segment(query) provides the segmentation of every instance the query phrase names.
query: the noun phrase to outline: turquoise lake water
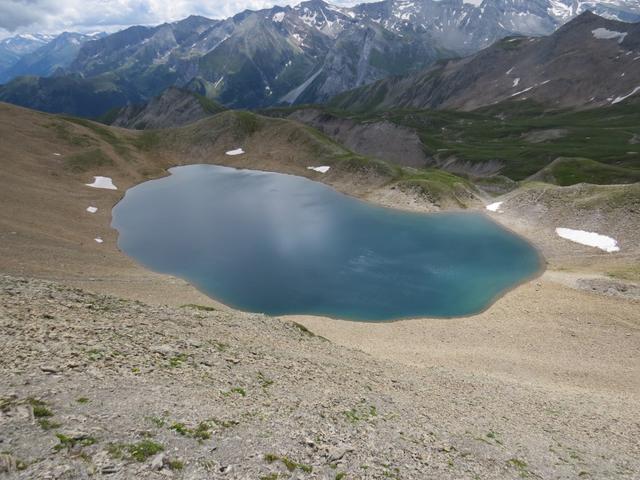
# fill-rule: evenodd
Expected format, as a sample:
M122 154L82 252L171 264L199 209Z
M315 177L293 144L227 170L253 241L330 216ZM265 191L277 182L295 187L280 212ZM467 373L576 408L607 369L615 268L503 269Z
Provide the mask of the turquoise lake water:
M380 321L413 317L448 317L469 315L484 310L502 293L537 273L541 267L541 258L530 244L478 213L416 214L379 207L342 194L323 184L295 176L207 165L172 168L168 177L143 183L129 190L114 209L112 226L119 231L119 249L150 269L184 278L209 296L236 308L273 315L310 314L365 321Z

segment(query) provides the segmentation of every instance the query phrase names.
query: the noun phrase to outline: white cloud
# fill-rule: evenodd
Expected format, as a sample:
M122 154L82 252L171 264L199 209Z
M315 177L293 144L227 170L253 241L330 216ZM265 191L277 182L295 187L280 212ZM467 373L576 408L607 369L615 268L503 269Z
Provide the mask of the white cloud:
M114 31L130 25L151 25L179 20L193 14L206 16L212 18L226 18L246 9L257 10L263 8L269 8L275 5L296 5L300 0L212 0L208 1L198 0L0 0L0 37L16 33L57 33L65 30L74 31ZM351 0L334 0L329 3L341 5L352 5L359 2Z

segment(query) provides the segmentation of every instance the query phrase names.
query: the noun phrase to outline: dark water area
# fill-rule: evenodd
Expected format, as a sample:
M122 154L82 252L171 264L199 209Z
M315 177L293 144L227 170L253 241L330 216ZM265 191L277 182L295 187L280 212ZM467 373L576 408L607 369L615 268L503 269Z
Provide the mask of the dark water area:
M541 266L541 257L529 243L479 213L417 214L379 207L342 194L323 184L296 176L207 165L172 168L168 177L143 183L129 190L114 209L112 226L119 231L119 249L150 269L183 278L211 297L239 309L272 315L301 314L321 315L353 320L378 321L415 317L445 317L464 316L482 311L504 292L536 274Z

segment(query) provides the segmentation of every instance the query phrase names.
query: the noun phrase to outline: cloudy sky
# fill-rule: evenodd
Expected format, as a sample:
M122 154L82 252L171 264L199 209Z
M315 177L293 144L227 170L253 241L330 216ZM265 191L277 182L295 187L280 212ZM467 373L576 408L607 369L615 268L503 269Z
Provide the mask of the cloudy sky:
M276 5L297 4L300 0L0 0L0 38L17 33L57 33L65 30L72 31L112 31L131 25L145 25L177 20L192 14L197 14L215 18L224 18L246 9L259 9ZM361 2L349 0L332 0L333 4L348 5Z

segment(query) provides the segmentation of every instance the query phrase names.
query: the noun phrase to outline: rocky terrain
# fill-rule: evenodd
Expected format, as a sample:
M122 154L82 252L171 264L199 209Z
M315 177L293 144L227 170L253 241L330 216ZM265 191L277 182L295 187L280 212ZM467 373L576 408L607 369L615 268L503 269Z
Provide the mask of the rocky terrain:
M176 129L134 131L0 104L0 135L13 140L0 143L0 204L0 438L0 471L8 478L253 478L269 480L291 478L636 478L640 469L637 438L640 433L638 289L637 185L562 187L539 183L518 185L494 200L467 180L444 172L403 168L355 154L311 128L288 119L269 118L230 110ZM382 324L365 324L313 317L281 319L237 312L204 296L185 281L146 270L118 251L116 232L110 228L111 209L128 187L165 174L166 167L194 163L210 163L304 175L353 195L393 207L424 211L483 206L502 199L502 210L491 214L497 221L532 240L549 262L550 272L512 291L484 313L459 320L424 319ZM618 238L622 250L611 255L555 237L555 226L595 229ZM99 190L86 186L97 175L108 175L120 190ZM306 168L319 164L331 166L325 175ZM246 154L231 157L224 153L241 146Z
M429 162L421 140L414 130L383 120L366 122L359 122L346 118L340 118L324 111L310 108L293 111L287 118L312 126L342 145L359 154L378 158L401 165L419 168L426 166Z
M190 304L180 308L154 306L97 295L49 283L2 276L0 280L1 363L0 399L0 470L9 478L46 478L50 479L103 478L415 478L635 478L640 468L636 439L640 433L637 405L633 396L603 397L561 393L501 382L480 373L470 375L435 366L414 367L378 361L360 352L337 346L300 326L259 315L217 311Z
M513 37L505 39L472 56L457 60L453 60L416 74L389 78L338 96L331 102L332 106L349 110L383 110L392 108L473 110L508 100L532 100L549 108L587 108L615 105L640 92L640 23L627 23L606 19L586 11L547 37Z
M156 129L176 127L186 125L223 111L223 107L201 95L185 90L174 87L170 87L159 96L144 104L126 106L110 113L106 123L119 127L137 129Z

